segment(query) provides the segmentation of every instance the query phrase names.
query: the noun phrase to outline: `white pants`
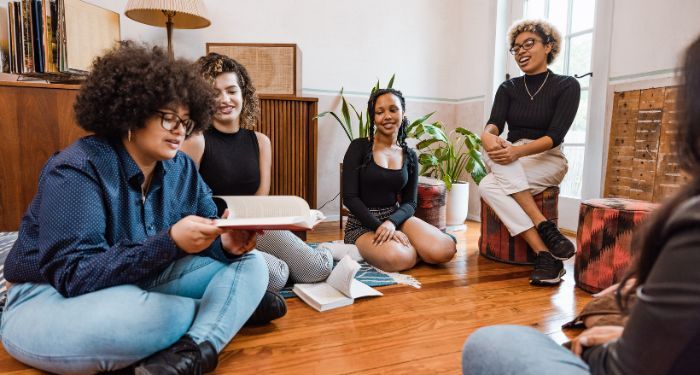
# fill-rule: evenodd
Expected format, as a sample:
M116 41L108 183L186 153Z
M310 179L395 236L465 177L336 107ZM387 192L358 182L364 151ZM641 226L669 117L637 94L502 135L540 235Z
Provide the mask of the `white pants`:
M488 205L492 208L509 231L511 236L515 236L533 227L534 223L511 195L520 192L529 190L532 195L538 194L550 187L559 185L563 179L568 169L568 163L559 146L541 153L527 156L507 165L501 165L494 162L488 157L487 153L483 151L483 158L490 172L487 176L483 178L478 187L481 196ZM532 142L532 140L523 139L512 144L517 146Z

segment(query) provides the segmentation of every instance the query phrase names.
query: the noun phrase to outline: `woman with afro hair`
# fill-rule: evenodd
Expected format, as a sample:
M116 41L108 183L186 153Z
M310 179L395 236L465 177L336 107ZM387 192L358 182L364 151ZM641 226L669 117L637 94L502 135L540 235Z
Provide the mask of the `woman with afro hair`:
M521 236L538 255L529 281L534 285L557 285L565 272L562 261L573 256L575 251L572 243L562 235L554 223L545 219L532 197L550 187L560 185L568 169L568 164L560 146L574 119L579 105L580 89L578 81L573 77L556 74L547 68L558 55L561 47L561 38L555 27L544 21L524 20L513 25L509 33L510 52L525 75L504 81L498 89L493 104L491 115L481 136L484 160L490 172L480 183L478 188L482 198L495 212L513 236ZM498 136L504 131L506 122L508 126L507 140Z
M7 257L4 274L11 284L2 321L2 340L5 349L21 362L52 373L93 373L123 369L141 374L198 374L215 369L219 353L252 314L265 293L268 275L263 258L254 250L256 233L248 231L225 231L214 225L217 210L208 187L201 179L192 160L178 150L187 136L208 126L215 103L209 85L183 60L170 61L163 50L124 42L95 61L90 74L82 86L74 107L78 125L94 135L84 137L50 158L40 174L38 190L21 223L17 241Z
M356 245L363 258L373 265L385 271L394 272L411 268L420 260L433 265L450 261L456 253L455 241L435 227L414 216L417 202L418 162L416 155L406 144L406 129L409 121L405 116L406 103L402 93L394 89L380 89L373 92L369 99L367 109L370 119L369 138L353 139L344 157L342 178L344 202L350 212L345 228L344 242Z

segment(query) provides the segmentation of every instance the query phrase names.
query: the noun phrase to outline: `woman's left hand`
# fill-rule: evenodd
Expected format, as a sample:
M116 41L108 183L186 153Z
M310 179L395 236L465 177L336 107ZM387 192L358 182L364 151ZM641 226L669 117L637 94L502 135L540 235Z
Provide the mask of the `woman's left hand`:
M488 157L493 161L498 164L505 165L509 164L517 160L521 157L518 146L514 146L509 143L507 146L501 149L493 151L488 152Z
M375 235L373 243L376 245L380 245L390 240L393 236L396 229L395 225L391 221L387 220L379 226L375 232Z
M221 237L222 246L224 250L233 255L242 255L250 251L255 248L256 242L257 232L250 230L229 230L222 234Z
M580 357L585 347L591 347L604 344L617 339L623 334L624 327L618 326L597 326L584 331L577 337L571 341L571 349L574 354Z
M221 235L222 246L224 250L233 255L242 255L250 251L255 248L257 236L258 232L249 230L228 230ZM228 218L229 214L228 208L223 212L222 218Z

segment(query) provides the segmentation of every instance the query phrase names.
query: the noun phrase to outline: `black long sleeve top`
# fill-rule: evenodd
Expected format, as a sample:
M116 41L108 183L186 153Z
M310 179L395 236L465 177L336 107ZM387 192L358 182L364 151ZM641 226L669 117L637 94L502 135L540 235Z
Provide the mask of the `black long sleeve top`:
M417 202L418 165L415 153L411 150L404 157L402 168L397 170L389 169L378 166L372 158L365 166L365 161L370 148L370 142L366 139L357 139L352 141L344 157L342 179L344 204L350 211L368 229L375 230L383 223L370 213L369 208L391 207L397 204L400 197L400 204L398 208L388 219L398 228L415 213ZM409 158L413 159L414 163L409 163Z
M589 364L592 374L696 374L700 369L700 230L700 195L679 206L659 234L664 241L663 248L646 281L637 291L638 300L632 310L622 335L618 340L585 350L582 358Z
M488 124L493 124L497 126L500 134L504 131L505 124L508 124L508 141L515 142L521 139L537 139L547 135L551 138L555 147L563 142L565 136L572 124L579 106L580 96L580 85L574 77L555 74L548 69L549 76L544 73L513 78L502 83L497 90ZM534 94L542 87L532 100L525 88L525 81L530 93Z

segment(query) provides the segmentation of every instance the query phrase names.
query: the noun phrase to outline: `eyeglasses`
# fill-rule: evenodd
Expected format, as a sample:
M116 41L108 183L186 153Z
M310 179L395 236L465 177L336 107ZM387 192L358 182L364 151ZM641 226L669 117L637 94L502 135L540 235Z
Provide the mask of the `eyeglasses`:
M186 135L188 136L192 133L194 129L195 123L192 119L184 119L184 120L174 113L169 112L165 112L156 110L155 112L161 117L161 124L162 128L168 131L173 131L179 128L180 124L184 127Z
M535 42L541 42L544 44L542 41L532 38L530 38L525 40L522 44L514 44L509 50L509 51L512 55L516 55L519 51L521 48L526 51L531 49L535 44Z

